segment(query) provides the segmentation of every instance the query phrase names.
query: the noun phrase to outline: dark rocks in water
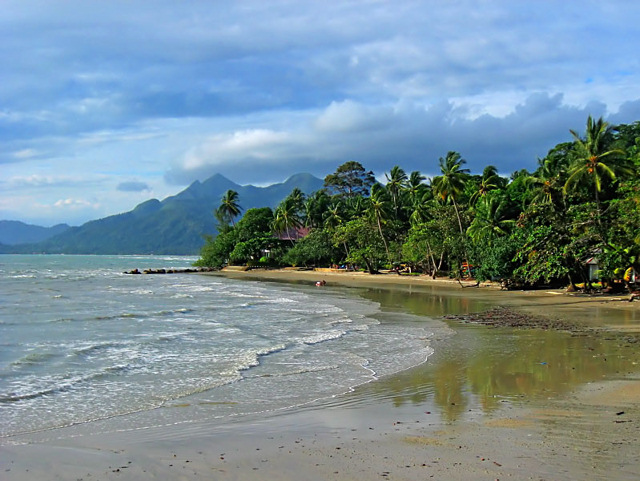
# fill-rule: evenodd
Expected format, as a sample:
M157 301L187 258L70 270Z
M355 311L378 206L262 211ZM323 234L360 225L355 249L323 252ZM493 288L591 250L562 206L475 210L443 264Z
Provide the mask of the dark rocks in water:
M200 267L198 268L174 269L166 269L162 268L158 269L146 269L141 272L138 268L134 269L130 271L125 271L124 274L169 274L190 273L211 272L217 270L209 267Z
M469 323L480 324L495 327L505 327L531 329L552 329L572 331L573 332L582 330L576 325L566 321L536 316L515 311L506 307L497 307L481 313L473 313L462 315L450 315L444 316L445 319Z

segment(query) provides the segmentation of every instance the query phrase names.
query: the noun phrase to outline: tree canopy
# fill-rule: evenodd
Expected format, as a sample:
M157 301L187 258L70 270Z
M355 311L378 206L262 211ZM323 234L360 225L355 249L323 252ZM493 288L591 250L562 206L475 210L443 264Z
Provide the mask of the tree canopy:
M306 196L296 189L275 209L249 209L239 222L208 241L202 252L201 265L219 266L231 262L300 266L346 264L373 272L402 265L416 272L457 277L472 274L478 279L508 279L527 285L589 283L586 260L597 259L600 279L613 282L630 265L640 266L640 122L615 126L589 116L584 135L570 130L571 140L552 147L533 173L523 169L506 176L489 164L479 175L470 174L460 153L451 150L424 169L440 171L431 181L416 170L408 174L399 164L384 173L385 184L377 182L373 174L356 161L345 162L325 178L324 189ZM222 218L232 221L239 213L238 199L228 192L218 210ZM306 238L281 241L282 233L303 227L310 231Z

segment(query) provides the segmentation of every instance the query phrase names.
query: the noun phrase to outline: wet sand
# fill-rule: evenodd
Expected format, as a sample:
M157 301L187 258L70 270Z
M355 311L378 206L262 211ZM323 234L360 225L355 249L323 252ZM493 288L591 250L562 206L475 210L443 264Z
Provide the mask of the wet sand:
M627 303L625 297L593 298L565 295L562 291L505 292L496 287L462 288L455 282L439 282L406 276L320 273L291 271L252 271L221 274L244 279L308 283L325 278L328 289L353 288L358 294L380 303L385 311L441 317L449 313L459 317L444 320L456 335L431 340L436 352L425 365L360 387L353 392L320 404L265 417L246 418L225 426L202 423L82 437L82 429L48 433L45 438L29 444L0 446L0 467L3 480L52 479L139 479L320 480L387 479L391 480L458 479L570 480L577 479L637 480L640 472L640 341L640 302ZM470 322L466 315L484 312L498 305L551 320L558 319L567 324L521 328L488 326Z

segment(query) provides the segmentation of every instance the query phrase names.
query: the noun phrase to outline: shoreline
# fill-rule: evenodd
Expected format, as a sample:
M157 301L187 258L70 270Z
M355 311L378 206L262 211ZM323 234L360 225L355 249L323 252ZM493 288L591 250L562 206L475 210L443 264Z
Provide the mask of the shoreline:
M532 334L512 328L466 324L458 319L448 321L458 333L453 339L435 340L436 352L425 365L364 386L333 400L266 417L255 416L214 429L205 423L179 427L169 426L131 433L122 432L76 438L69 437L20 446L2 446L0 464L8 481L39 479L238 479L324 480L381 479L417 480L430 479L606 479L619 480L636 479L640 466L637 442L640 435L640 385L638 345L623 345L612 350L619 337L639 332L640 318L636 303L568 295L560 291L500 291L498 287L461 288L456 281L421 279L411 276L283 271L218 272L202 274L257 281L313 284L324 277L328 289L355 288L358 294L380 300L383 310L424 315L425 297L451 298L456 304L465 301L461 314L483 312L485 306L502 306L543 317L569 319L586 332ZM591 360L580 354L541 362L528 361L513 373L530 370L529 376L516 375L512 389L496 388L507 396L466 392L469 387L455 385L464 369L490 369L490 358L475 360L475 342L532 342L534 353L559 337L561 349L551 344L547 353L590 345ZM549 390L544 383L530 391L518 383L534 383L550 369L568 369L558 386ZM521 358L518 352L495 361L502 370ZM574 379L569 363L588 363L574 368L593 381ZM426 315L435 315L448 309L433 305ZM502 352L494 346L488 353ZM469 357L464 365L459 359Z
M370 274L361 272L326 270L301 270L293 269L282 269L222 270L200 274L207 276L223 276L231 279L313 285L318 281L324 280L329 288L337 286L364 289L384 289L434 293L460 298L483 300L488 303L512 308L529 314L552 318L560 316L588 327L603 328L627 332L640 332L640 303L628 301L628 295L586 295L579 293L567 293L565 289L511 290L502 290L499 284L490 282L480 283L477 287L475 282L439 278L435 280L425 275Z

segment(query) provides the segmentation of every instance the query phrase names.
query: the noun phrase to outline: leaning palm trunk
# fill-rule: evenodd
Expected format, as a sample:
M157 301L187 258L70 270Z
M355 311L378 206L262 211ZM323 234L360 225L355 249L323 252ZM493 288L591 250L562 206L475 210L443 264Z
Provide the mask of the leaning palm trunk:
M469 274L471 277L471 266L469 262L467 247L466 243L465 234L462 226L461 219L458 208L457 209L457 204L453 198L452 197L454 209L456 213L457 218L459 225L460 232L463 239L463 243L465 260L469 270Z
M380 235L382 239L385 249L388 261L391 263L391 260L387 242L383 234L380 217L378 215L377 220L377 222Z
M433 251L431 248L429 241L427 241L427 245L429 252L429 256L431 260L433 267L433 272L432 276L435 280L437 276L437 272L439 268L436 264L435 259L433 255ZM442 261L442 255L441 257L441 263Z

